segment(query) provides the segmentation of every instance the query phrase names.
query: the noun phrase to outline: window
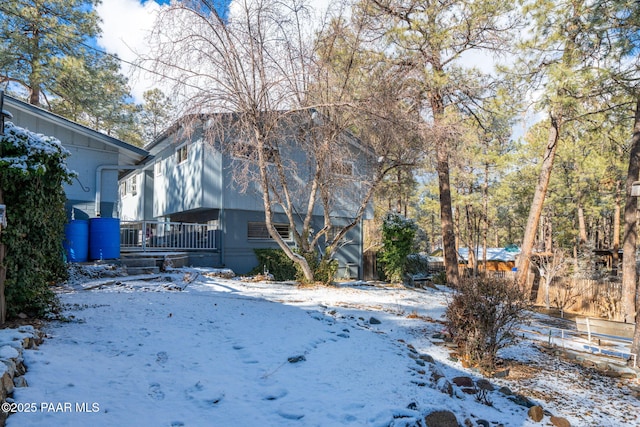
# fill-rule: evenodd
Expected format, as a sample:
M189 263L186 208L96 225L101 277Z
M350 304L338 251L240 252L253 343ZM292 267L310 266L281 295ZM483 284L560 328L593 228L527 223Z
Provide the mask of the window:
M135 176L133 176L126 180L126 184L125 193L128 194L136 195L137 193L137 176L133 175Z
M271 236L269 234L266 223L262 222L248 222L248 239L271 239ZM290 238L289 224L274 224L274 226L279 235L285 240L289 240Z
M154 167L154 172L155 176L159 176L162 175L162 161L159 160L155 162Z
M176 155L177 163L179 164L185 162L188 158L188 146L186 143L176 149Z

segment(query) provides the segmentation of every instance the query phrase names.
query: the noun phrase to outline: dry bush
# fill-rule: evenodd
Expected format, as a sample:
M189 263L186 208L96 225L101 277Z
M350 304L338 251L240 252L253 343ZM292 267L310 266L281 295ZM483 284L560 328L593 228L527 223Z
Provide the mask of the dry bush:
M495 368L498 350L514 343L516 337L515 330L524 321L529 304L523 293L514 281L492 278L480 278L464 279L460 284L446 311L447 327L449 332L463 355L472 365L476 365L488 372L492 372Z

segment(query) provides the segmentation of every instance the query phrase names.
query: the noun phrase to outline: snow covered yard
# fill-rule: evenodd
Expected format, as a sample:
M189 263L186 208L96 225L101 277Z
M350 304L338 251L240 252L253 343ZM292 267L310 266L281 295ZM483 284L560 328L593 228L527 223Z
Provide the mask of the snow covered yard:
M478 393L479 373L463 368L433 336L441 331L448 290L423 290L351 284L334 288L316 287L300 288L292 284L254 283L216 277L203 270L175 270L152 281L119 281L87 290L78 281L60 295L68 322L52 321L44 330L48 336L38 350L24 350L28 387L14 390L14 402L23 410L8 417L7 426L403 426L424 425L425 416L435 411L452 411L460 425L549 426L550 414L565 418L574 426L640 426L640 402L637 396L638 379L613 379L539 351L536 343L528 337L502 354L510 360L510 377L490 380L487 392ZM500 386L521 394L548 411L542 423L529 419L527 407L516 403ZM461 377L476 380L471 387L462 385Z

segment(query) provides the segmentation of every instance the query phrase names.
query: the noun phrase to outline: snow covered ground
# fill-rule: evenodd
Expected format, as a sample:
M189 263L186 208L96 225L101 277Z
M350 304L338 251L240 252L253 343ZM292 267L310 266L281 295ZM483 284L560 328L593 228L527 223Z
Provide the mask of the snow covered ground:
M24 351L28 388L15 388L14 401L24 410L9 416L6 426L412 426L432 411L451 410L460 424L522 427L548 425L550 414L566 418L574 426L640 426L640 405L637 379L613 379L539 351L534 331L545 327L535 322L520 344L503 352L502 356L509 359L510 375L502 379L488 379L496 387L483 398L453 385L453 397L445 391L454 378L464 376L478 380L482 376L451 359L449 350L432 336L441 331L448 290L418 290L353 283L334 287L298 287L292 284L256 283L217 277L207 270L179 269L152 280L134 280L84 283L74 282L61 295L67 321L53 321L45 327L47 337L39 349ZM527 409L497 389L504 386L544 407L548 414L540 424L530 420Z

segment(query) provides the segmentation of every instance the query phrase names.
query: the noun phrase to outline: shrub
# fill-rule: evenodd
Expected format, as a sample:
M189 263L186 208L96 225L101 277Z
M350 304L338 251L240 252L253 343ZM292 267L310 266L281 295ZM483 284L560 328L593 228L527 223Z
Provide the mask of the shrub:
M429 265L428 256L419 253L417 254L411 254L406 257L405 271L407 274L418 275L427 275L429 271Z
M260 264L249 273L256 274L262 273L266 270L273 275L276 281L296 280L304 283L304 275L298 266L280 249L253 249ZM314 273L314 278L318 281L327 284L332 282L338 270L338 260L331 259L326 256L320 257L317 251L302 253Z
M483 278L474 278L462 280L446 310L446 321L448 330L463 355L472 365L476 365L488 372L492 372L495 368L498 350L514 343L516 338L515 331L518 326L525 318L526 311L529 306L524 294L514 282L501 279Z
M58 304L49 284L65 278L67 273L62 245L66 215L64 206L66 199L62 184L69 181L75 175L67 169L65 161L69 154L57 139L32 133L9 123L5 124L5 135L0 137L0 185L3 201L7 206L8 227L2 230L0 238L7 248L5 289L8 318L23 312L33 316L42 316Z
M292 260L280 249L253 249L258 259L259 265L250 273L257 274L267 271L273 275L275 280L280 281L293 280L296 278L297 270Z
M398 282L402 280L407 262L407 257L412 253L414 239L417 229L416 224L411 220L405 218L401 215L396 213L388 213L383 222L382 230L383 248L379 256L379 260L386 280Z
M320 258L318 251L314 251L312 252L307 252L302 254L308 262L310 268L313 270L314 278L317 282L320 282L326 285L331 284L334 279L338 269L338 261L328 257L326 254ZM296 264L297 272L296 279L305 284L305 278L301 269Z

